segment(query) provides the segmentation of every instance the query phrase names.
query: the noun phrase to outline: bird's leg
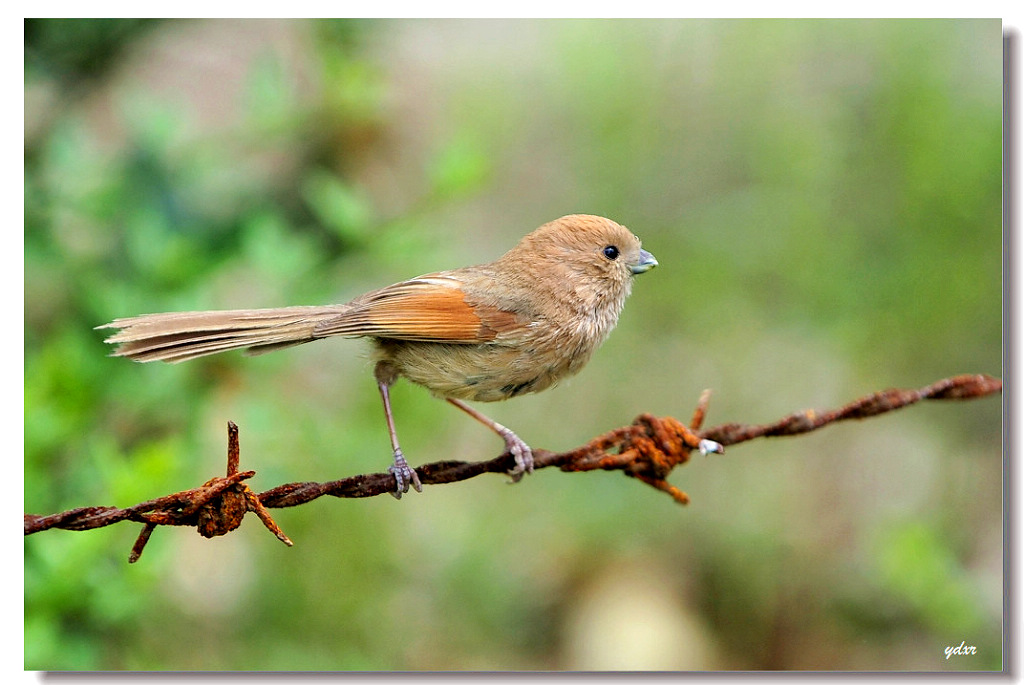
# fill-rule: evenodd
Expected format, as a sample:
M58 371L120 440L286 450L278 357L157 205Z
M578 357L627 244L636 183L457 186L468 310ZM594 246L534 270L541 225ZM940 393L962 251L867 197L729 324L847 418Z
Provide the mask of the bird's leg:
M459 400L452 398L446 398L448 402L465 412L495 432L504 440L506 447L515 459L516 466L509 474L514 482L518 482L525 474L534 472L534 462L531 448L511 430Z
M393 450L394 464L387 469L396 479L396 490L392 494L397 500L408 490L410 482L417 492L422 492L422 486L417 474L407 463L400 447L396 432L390 404L389 389L397 378L397 374L392 366L382 361L375 366L375 374L385 411L388 430Z

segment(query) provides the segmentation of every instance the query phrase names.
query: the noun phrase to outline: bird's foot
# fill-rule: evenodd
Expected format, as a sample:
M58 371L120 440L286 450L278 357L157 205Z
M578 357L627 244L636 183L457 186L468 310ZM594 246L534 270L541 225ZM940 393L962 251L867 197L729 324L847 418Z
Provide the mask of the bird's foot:
M417 492L422 492L422 485L416 472L408 464L400 450L396 449L394 453L394 464L388 468L388 472L394 476L396 483L396 490L390 494L397 499L401 499L402 495L408 491L411 484Z
M531 448L520 438L513 432L506 428L500 433L504 440L508 451L514 456L516 466L509 473L512 483L520 482L524 475L533 473L534 469L534 461Z

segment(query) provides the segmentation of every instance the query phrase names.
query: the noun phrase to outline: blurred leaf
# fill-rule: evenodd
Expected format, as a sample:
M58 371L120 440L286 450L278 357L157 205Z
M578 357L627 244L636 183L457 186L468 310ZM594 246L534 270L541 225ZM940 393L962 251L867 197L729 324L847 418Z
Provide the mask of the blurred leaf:
M884 534L878 544L877 556L881 578L888 590L913 607L927 624L939 634L954 634L976 635L980 627L980 615L976 608L979 599L966 576L951 547L948 538L943 536L932 526L923 522L910 522L893 527Z
M451 199L470 194L483 186L491 175L491 164L489 156L478 141L466 136L455 139L443 148L433 161L429 174L432 194L440 198Z
M35 19L26 18L24 22L25 62L26 69L38 69L60 78L98 77L106 70L117 63L123 52L131 43L156 27L159 20L122 18L82 19L57 18Z
M315 170L306 177L302 186L303 197L319 220L346 242L358 243L366 239L372 224L374 212L368 200L354 188L343 183L337 176L323 170Z
M284 281L298 280L317 263L318 257L315 246L296 233L276 212L268 211L254 214L246 219L241 228L243 239L243 253L242 260L248 268L264 274L270 274Z
M264 136L279 136L288 134L302 122L296 110L298 98L293 88L293 84L280 61L268 54L256 62L250 70L246 93L246 109L255 130Z

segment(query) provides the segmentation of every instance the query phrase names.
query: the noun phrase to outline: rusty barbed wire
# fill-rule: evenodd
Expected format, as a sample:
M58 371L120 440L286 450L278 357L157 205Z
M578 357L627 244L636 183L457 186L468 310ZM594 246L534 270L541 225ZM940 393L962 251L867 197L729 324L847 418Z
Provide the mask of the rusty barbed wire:
M974 375L961 375L943 379L918 390L888 389L857 399L838 409L826 411L808 410L792 414L774 423L757 426L747 426L735 423L725 424L705 431L702 436L725 445L735 444L760 437L790 436L808 432L834 422L853 419L863 419L907 406L926 399L937 400L956 400L973 399L1000 392L1002 388L1002 380L982 374Z
M640 414L631 425L614 429L571 451L556 453L545 450L534 450L534 470L554 466L565 472L617 470L670 495L677 503L688 504L688 495L665 480L674 468L687 462L692 451L721 454L727 446L762 437L790 436L806 433L838 421L872 417L925 400L967 400L1001 392L1002 380L986 375L961 375L944 379L920 389L890 389L873 393L833 410L796 412L774 423L759 425L729 423L701 431L711 392L704 391L687 427L675 418ZM205 537L223 535L238 527L247 512L254 512L284 544L293 545L269 515L268 509L298 506L323 496L346 498L370 497L392 492L395 478L389 473L362 474L334 481L287 483L257 494L242 482L256 475L254 471L238 472L240 454L237 425L228 422L228 466L226 476L211 479L202 486L124 508L110 507L83 507L47 516L24 514L25 536L51 529L88 530L127 520L145 523L128 560L135 563L156 527L162 525L193 526ZM508 451L494 459L478 462L444 460L415 468L423 485L453 483L488 473L508 473L515 466L514 457Z
M238 472L240 454L237 425L228 421L228 463L226 477L214 477L200 487L165 496L122 509L115 507L83 507L48 516L25 514L25 535L53 528L72 530L88 530L127 520L145 523L129 556L129 564L137 561L155 528L160 525L196 527L199 533L207 538L225 534L238 527L247 512L254 512L277 538L289 546L294 545L273 520L259 498L243 481L255 475L255 471Z

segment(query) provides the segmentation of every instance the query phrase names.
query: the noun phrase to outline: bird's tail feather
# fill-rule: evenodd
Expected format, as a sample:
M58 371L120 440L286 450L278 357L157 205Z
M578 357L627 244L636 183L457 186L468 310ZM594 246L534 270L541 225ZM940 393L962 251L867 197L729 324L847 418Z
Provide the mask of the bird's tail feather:
M118 346L112 354L142 362L158 360L175 363L225 351L246 348L250 354L257 354L311 341L321 336L313 336L317 324L337 316L345 310L345 305L305 306L270 309L236 310L151 314L119 319L98 328L120 329L104 341Z

